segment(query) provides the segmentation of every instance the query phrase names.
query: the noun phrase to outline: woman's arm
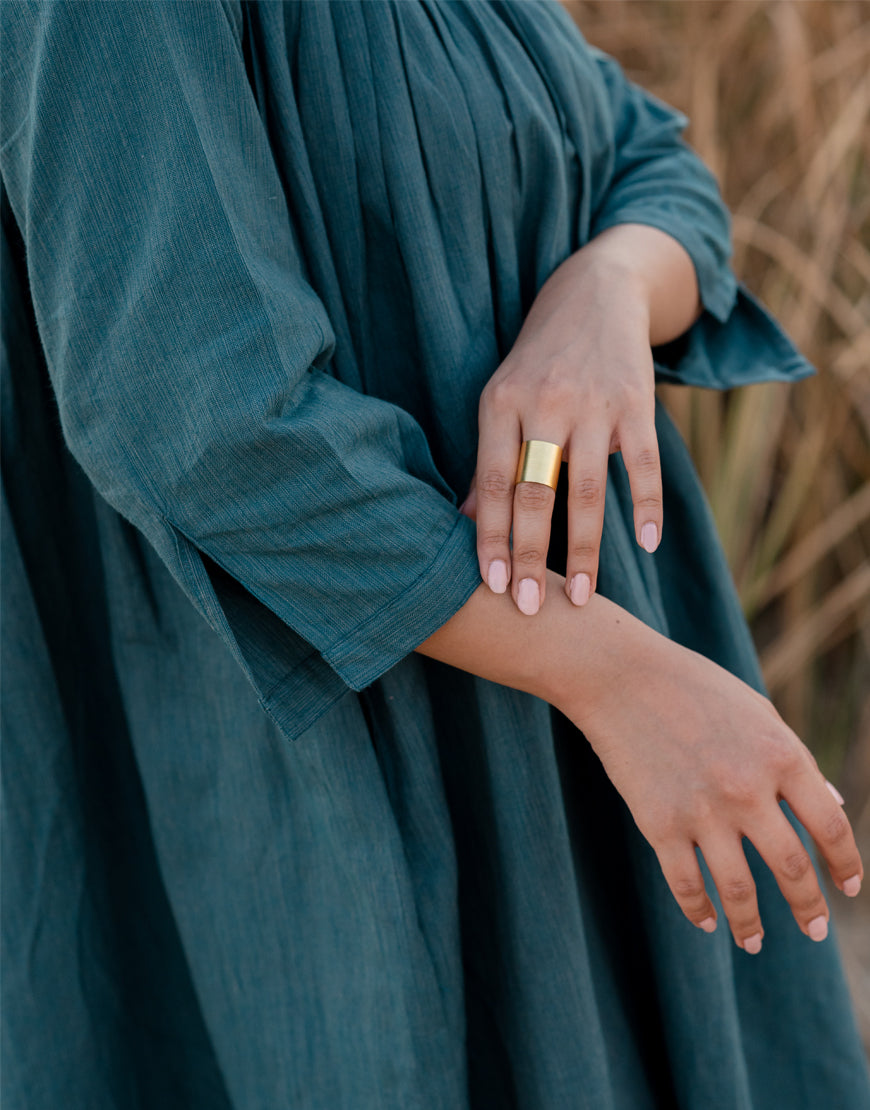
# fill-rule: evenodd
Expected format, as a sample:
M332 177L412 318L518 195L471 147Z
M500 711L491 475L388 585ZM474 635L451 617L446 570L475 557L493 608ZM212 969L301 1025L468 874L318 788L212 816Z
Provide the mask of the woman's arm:
M309 283L278 166L248 76L238 26L220 4L48 3L1 5L4 110L0 115L0 177L25 250L29 286L65 442L100 495L143 534L249 676L262 703L288 735L296 736L350 689L361 690L408 654L420 638L444 623L479 584L472 523L456 511L452 492L435 465L423 429L407 410L352 387L326 370L336 341L326 306Z
M527 325L546 305L545 297L555 305L561 299L562 283L571 281L575 271L598 282L608 279L619 285L626 299L632 297L645 307L648 317L648 341L651 347L669 342L683 334L699 317L702 310L696 273L691 258L684 247L672 236L651 226L628 223L608 228L567 259L553 274L539 294L540 306L534 306L526 320Z
M547 570L550 589L536 621L527 621L507 594L497 595L482 584L456 614L416 648L418 652L488 679L544 698L570 718L584 733L657 855L673 895L689 920L708 931L715 929L716 912L706 890L694 849L700 847L715 882L736 943L752 954L760 949L763 933L752 876L743 852L742 836L748 837L771 868L804 934L820 941L827 933L828 909L809 856L779 805L783 799L813 837L839 889L854 897L860 887L863 868L848 819L834 799L810 752L780 718L770 701L713 662L665 638L599 594L580 610L566 597L563 577Z

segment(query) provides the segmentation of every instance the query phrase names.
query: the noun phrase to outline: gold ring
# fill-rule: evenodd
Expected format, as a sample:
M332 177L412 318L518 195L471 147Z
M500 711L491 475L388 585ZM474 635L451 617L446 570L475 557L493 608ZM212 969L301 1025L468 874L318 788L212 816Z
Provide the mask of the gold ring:
M518 464L515 482L534 482L546 485L556 491L562 456L562 447L551 442L536 440L523 441Z

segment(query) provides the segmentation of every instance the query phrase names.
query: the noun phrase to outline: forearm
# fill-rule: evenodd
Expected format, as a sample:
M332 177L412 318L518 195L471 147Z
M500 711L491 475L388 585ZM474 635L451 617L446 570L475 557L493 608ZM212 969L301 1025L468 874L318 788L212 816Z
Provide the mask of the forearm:
M702 310L695 268L685 248L674 238L654 227L638 224L624 224L609 228L593 239L574 255L586 264L614 268L624 273L626 282L636 288L649 313L650 344L654 346L671 341L681 335L695 322Z
M583 706L591 716L596 699L605 688L612 688L628 662L630 640L640 631L651 632L634 617L609 600L595 594L582 609L573 605L565 594L563 576L547 570L548 586L541 609L532 620L518 610L509 593L495 594L483 583L453 617L416 648L418 652L489 680L533 694L561 708Z
M599 594L578 610L564 594L561 577L548 570L549 588L540 611L532 620L517 611L508 594L494 594L482 585L451 619L417 648L420 652L490 680L541 696L562 711L583 733L656 854L667 883L688 920L707 932L715 930L717 913L695 856L699 846L713 878L737 945L754 954L762 947L763 928L752 875L740 848L742 837L748 838L771 867L802 931L817 942L827 935L828 909L810 859L794 830L783 818L779 803L784 800L824 853L836 886L853 897L860 890L863 867L848 821L829 791L811 755L765 697L710 660L663 637Z
M543 328L563 330L567 336L575 331L576 304L601 305L602 311L617 303L625 314L642 314L640 325L648 329L650 346L654 346L671 341L682 334L695 322L702 310L696 273L690 255L675 239L654 227L638 224L622 224L607 229L570 256L555 270L542 287L523 325L515 347L520 354Z

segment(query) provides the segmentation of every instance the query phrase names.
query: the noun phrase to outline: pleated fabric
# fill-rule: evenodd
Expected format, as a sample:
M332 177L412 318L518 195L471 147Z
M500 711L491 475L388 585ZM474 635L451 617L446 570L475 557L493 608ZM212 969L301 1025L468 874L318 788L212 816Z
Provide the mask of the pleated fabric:
M4 1108L468 1110L767 1110L870 1106L870 1086L833 935L819 945L801 934L769 871L747 844L767 935L762 953L747 957L722 926L709 937L682 918L650 849L581 733L547 703L421 657L412 648L454 614L479 584L474 525L457 511L475 467L479 393L511 346L540 285L567 256L609 226L633 221L660 227L686 246L697 272L705 313L684 338L655 351L658 380L720 388L801 378L812 370L729 269L729 221L712 177L680 137L686 118L629 83L615 62L588 46L556 2L460 0L18 4L2 5L2 522L3 562L2 1092ZM701 488L678 433L660 405L656 415L666 502L662 546L650 557L635 544L629 483L619 455L610 458L599 590L647 623L764 690L757 660ZM549 564L564 573L566 488L559 486Z

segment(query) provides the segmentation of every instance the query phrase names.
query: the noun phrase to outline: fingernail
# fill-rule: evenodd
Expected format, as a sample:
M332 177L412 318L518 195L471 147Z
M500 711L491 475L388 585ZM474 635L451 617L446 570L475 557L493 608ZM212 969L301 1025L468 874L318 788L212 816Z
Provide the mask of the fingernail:
M646 522L641 529L641 545L647 552L651 553L656 550L658 539L658 532L656 524L651 522Z
M844 894L850 897L855 897L859 892L861 888L861 880L859 876L855 875L844 881L842 888Z
M580 606L584 605L589 599L591 588L591 578L585 573L577 573L572 578L570 586L570 598L573 604Z
M762 945L762 933L756 933L745 940L743 946L745 951L750 954L754 955L760 952Z
M835 799L840 805L844 805L844 799L836 788L830 781L826 780L826 784L829 790Z
M532 615L536 614L540 606L540 594L538 583L533 579L526 578L521 580L519 584L517 602L518 606L523 613L527 615Z
M828 934L828 923L825 917L820 915L811 921L807 928L808 933L811 939L818 942L824 940Z
M699 927L707 933L713 933L716 929L716 920L712 917L708 917L699 923Z
M459 513L464 513L466 506L468 502L468 498L466 498L458 508Z
M505 592L508 580L506 563L502 560L493 560L490 564L488 570L487 583L490 589L494 592L500 594Z

